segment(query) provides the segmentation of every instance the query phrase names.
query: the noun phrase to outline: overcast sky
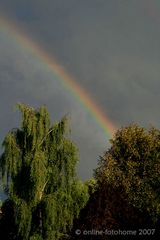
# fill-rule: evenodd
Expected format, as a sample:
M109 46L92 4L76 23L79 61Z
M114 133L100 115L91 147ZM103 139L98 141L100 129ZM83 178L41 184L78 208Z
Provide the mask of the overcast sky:
M10 22L14 22L32 39L59 62L92 97L97 104L101 106L104 112L117 127L124 126L130 123L135 122L147 127L151 124L160 128L160 110L159 106L160 96L159 92L160 86L160 27L160 5L159 0L33 0L0 0L0 14L6 17ZM0 29L0 123L1 127L0 134L0 142L10 128L18 126L19 116L14 107L17 102L24 102L35 107L46 104L50 112L53 121L58 120L67 113L71 120L72 137L79 147L80 153L80 160L78 172L82 179L86 179L92 176L92 170L96 167L98 159L109 146L108 140L103 131L74 97L61 86L55 75L48 72L45 66L27 50L15 43L13 36Z

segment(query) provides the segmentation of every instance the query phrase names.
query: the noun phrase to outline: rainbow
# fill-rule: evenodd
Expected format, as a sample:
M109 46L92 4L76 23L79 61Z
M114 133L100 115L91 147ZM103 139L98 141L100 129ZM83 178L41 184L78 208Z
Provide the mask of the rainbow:
M16 42L28 51L30 52L42 62L46 67L50 69L52 73L56 74L59 76L59 80L64 86L77 100L91 115L95 120L97 123L103 130L108 138L112 137L114 133L116 130L116 128L109 118L105 115L100 107L93 101L89 95L74 79L62 66L58 64L56 60L46 52L36 43L31 39L19 28L14 24L9 21L9 20L4 17L0 18L0 31L6 31L14 38Z

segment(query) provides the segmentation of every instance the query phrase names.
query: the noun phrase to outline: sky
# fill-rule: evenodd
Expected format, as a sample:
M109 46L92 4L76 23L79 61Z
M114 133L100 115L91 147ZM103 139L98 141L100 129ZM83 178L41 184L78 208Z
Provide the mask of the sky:
M160 4L159 0L44 0L0 0L0 18L5 18L8 22L13 23L30 39L58 62L91 97L115 126L119 128L135 122L145 127L154 126L160 128L159 90L160 86L160 46ZM8 131L14 127L19 126L20 117L15 108L16 102L23 102L37 108L45 103L50 113L52 121L59 121L65 114L70 117L71 137L79 149L80 161L78 165L78 175L84 180L91 177L99 159L109 146L109 136L106 135L101 127L79 102L59 81L57 75L49 71L40 59L15 41L14 35L0 28L0 127L0 143Z

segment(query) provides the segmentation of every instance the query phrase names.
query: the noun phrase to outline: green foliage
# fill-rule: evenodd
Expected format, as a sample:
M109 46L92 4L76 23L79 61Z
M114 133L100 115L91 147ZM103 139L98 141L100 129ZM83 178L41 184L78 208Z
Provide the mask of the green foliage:
M43 240L42 236L39 235L39 234L35 234L28 239L30 240Z
M131 125L128 127L118 130L113 140L111 140L111 146L104 155L104 156L100 158L98 167L95 171L95 179L88 180L85 184L88 188L90 194L90 198L86 205L81 211L79 216L74 223L71 235L71 239L81 240L86 239L131 239L131 235L120 235L116 236L104 235L97 236L92 235L76 234L76 230L79 228L81 232L92 229L101 231L105 229L112 230L136 230L138 233L139 229L156 229L155 234L150 238L154 239L158 239L159 233L159 228L160 214L159 210L160 202L160 131L153 128L149 129L148 131L136 125ZM144 236L140 236L141 239L146 239L146 235ZM140 238L137 234L135 239Z
M66 235L71 228L74 218L78 216L80 210L85 204L88 199L88 192L87 187L82 184L77 178L75 171L76 165L78 160L77 149L73 143L67 137L67 120L65 117L58 123L51 125L48 112L46 108L42 107L36 110L23 104L17 104L22 116L21 128L11 130L7 135L3 143L4 151L0 159L0 165L2 176L5 186L8 190L9 197L13 202L15 214L15 223L18 228L18 236L25 240L38 240L42 239L49 240L57 240Z
M85 184L88 189L89 195L91 195L96 191L98 186L97 183L97 182L95 178L92 178L88 180L85 182Z
M152 128L148 131L136 125L130 125L129 127L123 128L118 131L117 132L114 139L110 141L112 145L111 147L100 160L98 169L96 171L96 177L99 182L105 182L111 184L115 187L122 187L127 195L130 203L134 206L140 209L148 212L155 222L160 216L160 131L156 129Z

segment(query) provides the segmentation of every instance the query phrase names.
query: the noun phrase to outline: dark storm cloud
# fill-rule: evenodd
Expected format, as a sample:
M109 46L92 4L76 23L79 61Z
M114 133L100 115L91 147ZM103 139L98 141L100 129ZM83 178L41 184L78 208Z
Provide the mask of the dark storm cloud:
M77 81L91 94L93 98L104 110L117 126L125 125L131 122L137 122L146 126L150 123L159 126L160 113L158 103L160 99L159 93L160 81L160 73L159 69L160 51L159 46L160 38L160 34L158 22L158 11L151 14L149 6L156 7L156 1L142 0L126 1L110 0L37 0L33 1L17 0L12 1L8 0L1 0L1 11L12 20L17 22L27 33L32 38L51 54L53 54L58 60L69 72L75 76ZM1 51L1 59L0 65L1 74L0 83L2 87L0 90L1 96L1 107L8 115L9 109L5 111L6 91L10 104L15 99L21 100L23 95L26 102L37 104L47 103L51 112L55 111L58 117L67 112L73 113L73 134L80 147L82 159L84 159L80 166L80 171L83 177L91 175L91 169L96 166L97 156L101 154L107 142L94 126L90 127L88 134L83 132L80 126L87 127L90 120L83 109L78 109L78 105L74 104L71 99L67 98L67 92L64 97L60 98L57 93L61 90L51 92L52 78L41 71L35 73L32 67L32 59L30 59L30 64L25 65L25 57L21 56L24 61L13 66L12 62L14 54L10 46L8 53L3 44ZM76 121L81 115L81 121L76 127ZM84 161L88 167L85 173L84 170ZM5 129L5 114L2 120ZM68 100L64 103L63 98ZM38 85L38 80L42 83ZM5 84L2 82L5 78ZM7 59L5 63L4 58Z
M71 122L73 140L77 143L80 149L81 159L88 152L85 163L86 163L85 169L83 171L84 163L79 165L80 170L79 171L82 177L85 178L91 174L92 169L87 167L93 158L92 164L96 166L97 154L103 151L105 144L103 139L105 134L99 132L98 128L92 120L84 108L78 102L76 103L74 98L62 86L56 75L49 71L41 61L24 48L21 48L18 43L14 42L11 36L5 33L1 33L0 55L3 56L0 60L0 93L1 97L0 108L2 113L0 117L1 126L0 139L2 140L8 130L18 125L19 116L17 112L13 112L13 108L17 102L23 102L36 107L42 104L46 104L50 112L52 120L58 120L66 114L69 114ZM91 140L96 136L95 140Z

